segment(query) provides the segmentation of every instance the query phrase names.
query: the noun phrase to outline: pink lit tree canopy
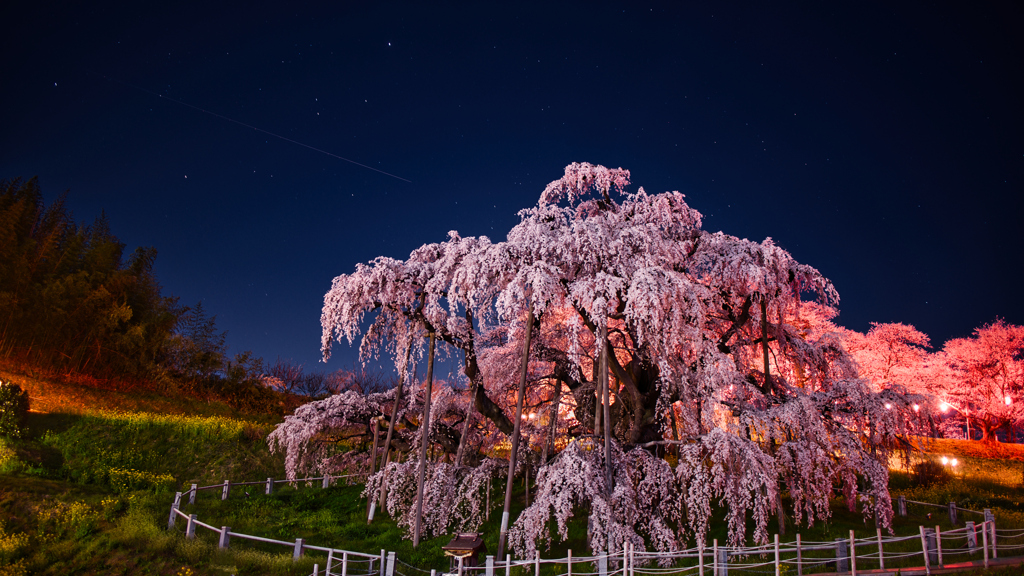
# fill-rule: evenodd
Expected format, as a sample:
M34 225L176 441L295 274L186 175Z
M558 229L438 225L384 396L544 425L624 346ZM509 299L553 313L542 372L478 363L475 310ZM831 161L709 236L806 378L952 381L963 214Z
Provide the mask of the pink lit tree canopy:
M513 525L509 538L519 553L529 553L553 536L566 537L566 522L576 514L590 515L593 549L615 549L630 541L639 549L671 550L693 540L704 543L713 509L725 510L731 544L747 539L747 522L752 519L754 540L767 541L769 517L784 513L800 524L826 519L834 491L887 527L892 516L886 463L914 415L900 386L872 387L842 345L842 336L827 322L839 297L829 281L768 239L760 243L701 229L701 215L678 193L629 192L630 172L583 163L568 166L563 177L546 186L536 206L520 211L521 221L502 242L450 232L448 240L419 247L405 260L380 257L335 279L322 308L323 354L329 358L335 340L360 341L361 356L389 355L402 375L423 356L424 336L432 332L451 356L462 359L465 385L431 427L431 440L451 456L433 465L424 514L435 533L479 524L480 471L498 471L495 458L507 455L528 310L534 313L520 459L536 481L536 497ZM315 465L303 447L319 429L314 422L340 409L346 425L365 426L366 414L389 415L393 396L375 395L353 408L354 397L303 412L304 423L283 424L271 439L299 453L289 463ZM598 382L610 382L610 463L595 434ZM388 490L388 509L408 511L409 484ZM371 478L367 492L378 489L388 469L403 478L411 476L395 464ZM601 353L607 354L608 379L599 378ZM783 490L790 495L792 509L781 510ZM413 427L418 409L401 410ZM449 474L454 482L437 481L436 473ZM430 512L431 501L447 510Z
M983 440L994 440L996 430L1006 428L1009 436L1013 433L1011 426L1024 417L1024 327L998 320L975 330L972 338L958 338L947 341L938 355L945 373L934 381L933 390L938 400L955 408L958 414L966 420L968 425L981 430Z

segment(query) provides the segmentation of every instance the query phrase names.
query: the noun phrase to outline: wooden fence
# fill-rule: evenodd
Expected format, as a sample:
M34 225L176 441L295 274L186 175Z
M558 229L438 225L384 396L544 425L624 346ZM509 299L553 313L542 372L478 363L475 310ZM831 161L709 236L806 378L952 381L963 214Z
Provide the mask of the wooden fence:
M967 521L964 527L950 530L920 526L918 534L907 536L884 536L879 527L872 536L858 538L851 529L848 538L838 538L830 542L803 541L798 533L794 541L782 543L776 533L773 543L762 546L733 547L721 545L715 539L710 547L667 552L639 552L628 543L623 550L591 556L573 556L571 549L567 557L543 559L537 553L533 559L514 559L509 555L501 561L487 555L483 566L465 567L459 559L458 576L514 576L540 575L542 565L550 565L553 576L659 576L665 574L703 576L723 576L748 573L769 574L842 573L854 575L868 569L874 574L898 570L908 574L908 567L929 575L933 569L975 565L988 567L1001 553L1015 557L1024 546L1024 530L997 530L992 512L988 509L981 512L960 508L953 502L943 505L912 501L900 496L897 500L897 514L906 517L908 504L947 509L952 524L957 525L960 511L984 516L982 523ZM168 528L174 530L179 520L185 520L185 538L194 538L198 528L217 533L219 548L228 548L233 538L291 548L294 561L310 550L326 553L327 561L325 567L314 566L313 576L437 576L437 570L423 570L401 561L393 553L382 549L378 555L311 545L299 538L292 542L233 532L229 526L216 527L180 510L183 498L187 495L189 504L195 504L198 492L218 489L222 500L229 498L233 489L261 485L264 494L271 494L278 483L330 486L333 481L356 478L362 475L326 476L310 478L245 482L226 482L202 487L193 484L187 492L177 492L169 514Z

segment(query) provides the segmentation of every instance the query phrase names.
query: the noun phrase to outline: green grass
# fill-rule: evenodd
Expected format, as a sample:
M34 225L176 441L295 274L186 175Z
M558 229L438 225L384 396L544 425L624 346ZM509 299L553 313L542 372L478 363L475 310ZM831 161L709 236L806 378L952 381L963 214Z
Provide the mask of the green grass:
M181 576L241 574L310 574L314 562L324 565L325 558L312 554L293 564L289 548L233 539L230 551L217 550L215 535L201 529L196 540L185 540L182 520L173 532L165 529L174 491L185 491L191 483L204 485L284 476L282 457L270 454L263 439L273 426L274 418L243 415L223 404L141 390L128 393L36 380L26 383L34 401L25 436L0 442L0 574L142 573ZM381 549L395 551L401 560L421 568L447 570L449 564L441 549L449 536L426 539L415 550L394 521L380 511L374 523L367 526L360 486L337 485L330 488L279 486L271 496L263 496L263 486L233 488L231 499L221 502L219 489L201 493L195 505L182 507L213 526L230 526L233 531L291 541L300 536L309 543L378 555ZM935 454L956 455L962 463L949 480L919 487L910 473L894 471L891 478L892 496L943 504L951 500L968 509L993 508L1001 528L1024 528L1024 489L1022 479L1023 446L982 447L944 440L927 446ZM788 523L782 541L792 541L798 531L805 542L847 538L852 528L859 538L875 534L874 525L835 500L832 519L809 528ZM896 534L916 534L920 525L951 530L945 510L910 506L910 517L895 519ZM585 513L581 512L570 526L567 542L555 541L542 557L564 557L571 548L576 556L587 555ZM495 553L503 484L494 482L491 518L480 527L489 554ZM713 521L709 539L726 540L724 521ZM512 518L525 506L521 484L513 498ZM887 545L887 551L920 549L912 540L900 545ZM992 574L1017 574L1019 569L1003 569ZM517 568L515 576L528 576L529 570ZM874 567L862 560L861 570Z
M266 554L243 550L220 552L166 531L166 518L174 490L194 482L207 484L251 475L284 476L282 458L270 454L263 439L273 426L272 418L241 414L224 405L175 395L165 396L143 390L125 393L0 373L5 379L11 378L30 391L33 406L22 439L0 439L0 519L5 519L0 536L0 574L65 574L70 573L199 575L206 574L309 574L313 562L292 563L290 554Z

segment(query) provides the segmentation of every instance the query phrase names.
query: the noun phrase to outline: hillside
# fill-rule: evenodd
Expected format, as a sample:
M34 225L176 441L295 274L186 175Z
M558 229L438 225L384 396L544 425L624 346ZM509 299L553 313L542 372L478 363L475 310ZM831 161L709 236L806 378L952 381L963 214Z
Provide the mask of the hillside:
M0 370L0 378L17 382L30 391L33 407L24 438L0 440L0 575L76 573L190 575L259 574L309 574L320 558L312 554L293 564L289 551L256 545L233 545L229 551L218 551L214 537L207 533L192 541L166 529L168 510L175 491L185 491L191 483L204 485L284 476L282 457L270 454L264 441L276 418L239 412L224 403L146 389L125 391L33 378ZM218 492L202 492L193 513L215 526L228 525L237 531L287 540L302 537L311 542L375 554L382 548L397 551L401 559L426 568L447 566L440 549L448 537L427 540L415 551L386 514L367 527L361 486L336 485L328 489L283 486L271 496L240 491L222 503ZM941 503L956 500L963 508L995 508L1002 527L1024 527L1024 492L1020 486L1020 446L991 447L949 440L928 442L922 459L955 454L963 464L940 482L921 486L912 472L893 471L892 490L913 500ZM832 522L801 531L807 540L826 540L853 530L867 530L860 516L847 512L841 499L834 501ZM570 542L552 545L550 555L564 555L570 547L580 553L586 549L584 517L570 528ZM920 522L935 522L912 510L911 517L897 520L897 532L913 533ZM494 550L498 513L481 527L488 549ZM513 511L522 506L523 494L518 490ZM724 539L724 529L715 527L712 536ZM988 458L998 449L1001 458Z

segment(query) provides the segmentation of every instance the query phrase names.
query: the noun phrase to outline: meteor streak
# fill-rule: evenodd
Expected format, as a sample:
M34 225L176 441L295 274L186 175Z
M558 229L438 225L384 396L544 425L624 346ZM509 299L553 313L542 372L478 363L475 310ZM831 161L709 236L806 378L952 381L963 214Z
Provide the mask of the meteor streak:
M136 85L103 75L100 75L106 79L127 86L160 98L239 125L291 143L376 172L409 183L413 182L401 177L341 156L286 137L217 113L161 94Z

